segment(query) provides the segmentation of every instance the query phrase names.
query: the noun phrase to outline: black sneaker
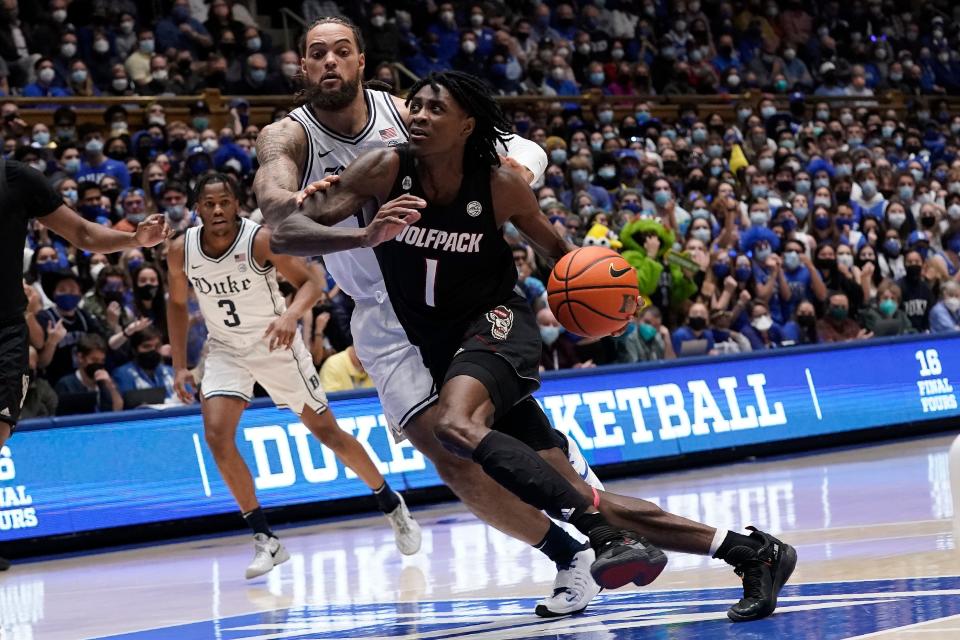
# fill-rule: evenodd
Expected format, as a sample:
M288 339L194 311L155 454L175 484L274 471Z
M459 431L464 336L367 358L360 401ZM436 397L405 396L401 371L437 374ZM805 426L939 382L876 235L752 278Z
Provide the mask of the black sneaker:
M742 551L739 558L726 557L729 563L734 564L736 574L742 578L744 594L740 601L729 609L727 615L734 622L752 621L766 617L773 613L777 605L777 597L783 586L792 574L797 561L797 553L793 547L753 527L748 527L752 532L749 536L762 542L763 546L758 550L739 547L733 550L734 555Z
M597 558L592 564L590 570L595 582L601 587L607 589L615 589L632 582L638 586L645 586L651 583L660 575L667 563L667 557L662 551L642 538L628 531L619 531L603 525L590 531L589 536Z
M0 571L5 571L9 569L11 565L10 561L5 559L5 558L0 557Z

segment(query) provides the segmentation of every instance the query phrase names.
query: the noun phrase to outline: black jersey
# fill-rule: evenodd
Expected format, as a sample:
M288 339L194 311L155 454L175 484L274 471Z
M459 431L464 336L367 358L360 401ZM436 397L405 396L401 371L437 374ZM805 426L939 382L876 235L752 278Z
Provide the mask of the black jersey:
M438 359L451 359L469 326L478 316L509 300L517 283L517 273L510 248L496 222L490 186L490 170L466 172L456 198L450 204L440 205L429 202L419 181L413 155L405 145L396 149L400 157L400 167L389 200L408 193L423 198L427 203L418 222L405 229L393 240L385 242L375 249L392 304L411 342L421 349L429 367L435 367Z
M0 299L4 300L0 308L0 326L22 321L27 302L22 288L23 254L29 219L42 217L55 211L63 202L62 198L49 184L43 175L23 163L12 160L4 160L0 165L5 183L0 189Z

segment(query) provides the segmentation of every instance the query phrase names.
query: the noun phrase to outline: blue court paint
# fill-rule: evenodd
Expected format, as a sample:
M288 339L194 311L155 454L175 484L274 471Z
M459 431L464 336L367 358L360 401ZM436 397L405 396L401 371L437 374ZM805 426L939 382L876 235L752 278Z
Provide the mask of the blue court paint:
M431 638L441 640L456 638L499 640L548 637L560 640L599 640L665 638L672 640L719 639L761 640L783 638L794 640L839 640L960 615L960 577L945 577L788 585L781 594L777 614L759 622L733 624L726 618L726 609L740 597L739 588L621 592L600 595L584 615L547 622L532 615L536 598L488 599L295 607L111 636L110 640L211 640L328 640L354 638Z

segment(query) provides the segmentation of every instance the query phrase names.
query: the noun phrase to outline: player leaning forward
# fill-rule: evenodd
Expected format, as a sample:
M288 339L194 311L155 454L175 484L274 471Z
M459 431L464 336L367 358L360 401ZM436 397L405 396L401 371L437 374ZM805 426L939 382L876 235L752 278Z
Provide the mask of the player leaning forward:
M433 434L438 410L433 380L417 348L411 344L394 311L373 252L356 241L365 232L352 217L327 230L323 246L312 244L318 254L339 251L323 258L328 271L356 304L350 326L357 354L375 383L388 423L403 434L434 464L440 477L476 516L503 532L536 547L558 566L552 593L535 607L539 616L569 615L583 610L599 590L589 571L595 552L537 510L498 486L478 465L446 450ZM287 118L263 128L257 142L259 167L254 188L267 224L276 226L297 210L297 202L325 178L339 173L365 151L406 142L408 133L404 120L408 109L402 100L386 93L361 88L364 67L363 40L358 28L342 18L322 18L308 28L301 44L304 91L299 98L303 104ZM513 135L498 150L507 156L507 163L529 183L540 177L546 166L546 155L537 144ZM579 451L561 433L553 431L555 443L568 449L571 464L594 485L601 488Z
M203 226L194 227L172 242L168 255L169 275L168 319L178 395L186 402L194 400L186 384L195 384L186 367L187 293L191 282L210 336L201 389L205 436L221 474L254 534L255 556L245 573L248 579L262 575L289 558L289 554L270 529L256 497L253 479L235 444L236 428L257 381L279 407L289 407L318 439L329 448L373 490L378 504L394 528L397 545L404 554L415 554L421 543L420 527L411 516L399 494L393 492L356 438L340 429L329 407L310 355L300 335L297 322L317 302L323 290L323 279L318 270L302 259L270 252L270 231L238 215L238 201L231 179L219 173L203 176L196 186L197 211ZM278 289L276 272L299 289L288 308Z
M727 612L735 622L757 619L772 614L778 594L797 562L795 549L756 529L750 536L726 532L668 513L647 501L594 490L573 472L562 453L552 447L537 415L543 412L530 395L538 386L539 338L532 312L515 290L517 273L500 227L510 220L545 257L556 259L573 249L541 214L531 190L514 172L501 168L496 149L498 134L509 125L484 85L469 75L446 71L415 84L408 97L410 146L362 154L341 176L341 182L286 219L275 232L274 242L285 250L308 253L327 242L329 226L355 214L365 204L367 232L356 239L358 246L374 246L393 306L412 343L418 346L440 390L436 436L445 446L477 462L490 477L526 503L554 514L569 513L568 521L588 536L597 557L590 570L599 585L613 589L628 583L647 584L658 575L665 561L660 551L643 543L639 535L666 549L718 557L732 564L743 579L744 597Z

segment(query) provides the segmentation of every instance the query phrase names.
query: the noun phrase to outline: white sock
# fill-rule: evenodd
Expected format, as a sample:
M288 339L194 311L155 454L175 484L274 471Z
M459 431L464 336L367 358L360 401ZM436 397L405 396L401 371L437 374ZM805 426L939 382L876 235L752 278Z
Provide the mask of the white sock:
M726 538L727 532L718 528L716 531L710 546L709 553L712 558L715 555L722 544L723 540Z

